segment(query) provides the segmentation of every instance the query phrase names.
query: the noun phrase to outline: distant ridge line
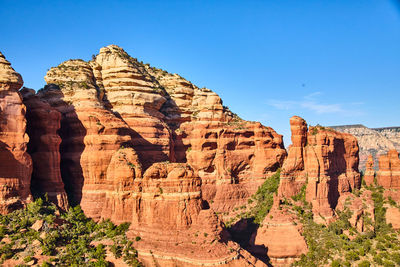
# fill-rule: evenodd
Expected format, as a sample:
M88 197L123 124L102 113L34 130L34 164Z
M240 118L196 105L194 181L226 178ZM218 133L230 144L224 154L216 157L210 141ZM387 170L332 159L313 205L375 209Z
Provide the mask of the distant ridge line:
M348 125L342 125L328 126L326 127L333 128L369 128L362 124L350 124ZM385 130L400 129L400 126L392 126L388 127L384 127L370 128L368 129L375 130Z
M351 124L349 125L340 125L332 126L328 126L326 127L333 128L349 128L347 127L356 128L369 128L361 124Z
M394 129L400 129L400 126L393 126L389 127L384 127L376 128L372 128L370 129L377 130L382 130L389 129L387 130Z

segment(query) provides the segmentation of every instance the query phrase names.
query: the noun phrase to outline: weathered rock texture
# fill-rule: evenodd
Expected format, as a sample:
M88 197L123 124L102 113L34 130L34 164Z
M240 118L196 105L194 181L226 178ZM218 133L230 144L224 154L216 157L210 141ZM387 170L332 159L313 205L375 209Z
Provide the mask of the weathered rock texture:
M315 214L320 214L323 218L328 219L332 217L334 208L336 207L339 196L356 188L359 188L361 182L358 170L358 165L359 161L358 156L359 151L356 138L349 134L337 132L329 128L318 126L308 128L306 122L300 117L294 116L290 120L292 135L292 144L289 148L288 157L282 168L281 177L278 195L281 197L290 197L300 192L302 186L306 186L306 200L311 203Z
M291 213L290 211L284 208L279 208L279 204L276 200L271 210L255 233L251 236L251 251L256 254L263 254L267 253L270 260L273 266L290 266L290 264L299 259L302 254L306 254L308 251L307 245L303 236L302 235L302 226L296 215Z
M364 179L367 186L369 186L373 184L375 176L374 164L374 160L372 155L369 155L366 163L366 167L364 175Z
M349 133L353 135L357 138L359 144L360 150L360 170L365 170L367 161L370 154L375 159L374 166L378 168L378 160L379 156L385 154L390 150L395 149L400 150L400 127L372 128L368 128L363 125L353 125L329 126L337 131Z
M80 204L86 215L96 220L110 219L117 223L131 222L130 236L143 236L138 248L142 260L152 266L155 257L162 266L177 264L187 266L202 264L233 266L259 265L256 259L232 242L213 211L225 211L245 203L267 176L281 167L286 156L282 138L274 130L259 123L242 120L226 108L217 94L208 89L201 89L176 74L171 74L139 62L117 46L104 47L91 61L69 60L49 70L45 78L47 85L35 95L29 90L23 91L29 110L28 119L43 119L48 111L52 122L32 123L27 131L32 135L32 143L29 147L33 157L35 169L33 177L34 184L39 185L48 181L53 185L42 190L54 194L60 207L64 198L62 181L71 204ZM51 159L46 163L40 161L43 156Z
M373 223L375 219L374 212L374 203L372 199L372 192L369 190L364 190L361 195L357 197L353 194L348 193L343 195L339 198L337 207L336 208L337 211L344 211L347 209L351 211L351 216L349 220L350 224L354 227L360 232L365 232L373 229L373 225L365 223L366 218L369 218L371 223Z
M387 189L400 189L400 164L399 153L395 150L390 150L387 154L379 157L379 170L377 174L377 183Z
M26 110L18 90L23 84L23 80L19 73L16 73L4 56L0 52L0 214L4 214L21 207L31 198L30 189L30 184L32 169L32 162L31 158L27 153L27 145L30 137L25 133L26 125L25 112Z
M60 121L61 117L60 113L53 108L48 104L37 97L33 89L24 88L20 91L23 97L23 101L27 109L26 115L27 123L27 132L30 138L28 145L28 152L32 158L33 164L33 170L31 182L32 193L42 194L47 193L49 199L58 205L61 209L68 210L68 200L64 188L64 184L61 177L60 164L60 157L59 146L62 140L56 132L60 127Z

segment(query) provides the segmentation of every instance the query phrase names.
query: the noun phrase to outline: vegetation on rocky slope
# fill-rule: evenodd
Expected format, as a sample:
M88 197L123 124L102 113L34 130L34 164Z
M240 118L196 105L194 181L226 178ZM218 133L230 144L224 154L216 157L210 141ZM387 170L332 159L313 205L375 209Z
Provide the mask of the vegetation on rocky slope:
M303 234L306 240L309 250L307 254L302 256L300 260L293 265L298 266L316 266L329 265L337 267L340 266L400 266L400 247L399 232L394 230L390 225L386 224L383 192L383 188L376 186L360 189L363 190L371 190L375 208L374 212L375 220L373 221L369 215L363 216L365 232L358 232L356 228L350 224L349 220L352 214L350 210L346 208L341 212L337 211L338 219L327 226L322 224L318 224L313 221L313 215L309 204L305 202L301 206L292 205L287 203L299 216L303 225Z
M259 226L265 217L271 209L273 204L273 196L277 193L279 185L280 179L280 169L278 169L273 175L266 179L264 183L259 187L255 194L251 196L248 201L249 206L243 206L244 211L236 214L236 216L230 218L225 224L228 228L234 223L242 219L247 219L251 220L255 224Z
M24 264L19 265L39 263L43 266L107 266L111 264L106 260L107 254L112 254L115 259L122 258L125 263L130 266L142 266L137 258L137 252L133 246L133 242L127 239L126 234L129 224L125 223L117 226L108 220L97 223L85 216L79 206L74 207L61 215L55 206L45 199L39 198L24 209L17 210L5 216L0 216L0 263L10 259L16 262L23 260Z

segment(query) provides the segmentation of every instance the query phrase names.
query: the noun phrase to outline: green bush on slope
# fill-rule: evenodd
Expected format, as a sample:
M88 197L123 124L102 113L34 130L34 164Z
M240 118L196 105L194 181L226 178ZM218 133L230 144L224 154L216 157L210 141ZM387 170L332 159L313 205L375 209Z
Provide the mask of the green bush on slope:
M55 215L56 207L46 199L39 198L35 201L27 205L25 209L17 210L7 215L0 216L0 236L3 237L7 236L12 242L8 244L4 243L0 243L0 263L9 258L21 259L25 258L26 253L34 254L33 241L39 239L42 253L51 257L47 264L66 266L109 266L109 262L105 261L106 255L106 246L101 243L102 240L108 239L112 239L114 242L113 246L109 246L111 251L115 254L120 257L124 254L124 260L130 266L142 266L137 259L137 252L132 246L134 242L127 240L126 233L130 225L126 223L116 226L111 221L107 220L96 223L92 220L86 217L79 206L71 208L60 216ZM30 228L37 220L43 220L43 226L39 232ZM58 223L62 221L61 226L54 223L57 216ZM117 247L119 252L115 253L113 247ZM93 241L99 243L97 246L93 245ZM20 247L26 247L21 251Z
M386 224L383 191L382 187L368 187L372 192L372 197L375 207L374 215L376 220L373 223L370 217L364 215L364 223L367 229L366 232L360 233L348 222L352 214L347 207L341 212L337 212L338 219L327 227L324 225L318 224L313 221L313 216L310 207L304 206L292 206L299 216L303 225L303 234L306 240L309 250L307 254L302 256L300 260L293 264L295 266L320 266L330 264L333 266L368 266L373 265L394 266L400 262L400 243L397 232L392 228ZM352 237L350 241L349 235Z

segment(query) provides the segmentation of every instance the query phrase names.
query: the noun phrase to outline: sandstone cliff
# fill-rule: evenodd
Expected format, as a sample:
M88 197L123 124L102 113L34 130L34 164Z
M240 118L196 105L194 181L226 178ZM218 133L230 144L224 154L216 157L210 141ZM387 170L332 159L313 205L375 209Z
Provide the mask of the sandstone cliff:
M19 73L15 72L10 64L0 52L0 163L0 214L4 214L21 207L31 199L30 184L32 169L32 162L31 158L27 153L27 146L29 138L25 131L26 127L26 122L25 115L26 109L18 92L19 88L23 85L23 80Z
M64 196L62 182L72 205L80 204L86 215L96 220L109 219L117 223L131 222L130 237L141 236L143 241L138 244L139 257L150 266L154 260L163 265L174 264L189 266L199 264L233 266L241 266L262 264L232 241L214 211L222 211L244 204L266 177L281 167L286 154L282 139L273 129L257 123L242 120L225 107L217 94L208 89L201 89L176 74L171 74L142 63L131 57L119 47L112 45L100 49L100 53L88 62L81 60L69 60L49 70L45 78L47 85L36 94L26 88L23 92L29 110L28 119L44 119L44 110L48 111L53 122L31 123L28 132L32 137L31 151L35 168L33 180L37 186L48 182L52 188L44 186L43 191L56 195L55 200L61 207ZM50 159L46 164L39 160L44 156Z
M390 150L387 154L379 157L379 170L377 173L377 183L387 189L395 189L400 190L400 164L399 153L395 150Z
M358 165L359 161L358 156L359 151L356 138L349 134L337 132L329 128L319 126L311 127L307 127L306 121L299 117L295 116L290 119L292 135L292 144L289 148L288 157L282 168L280 185L278 195L281 197L290 197L298 194L303 186L306 186L306 200L312 204L314 213L328 220L333 216L333 209L336 207L339 196L360 187L361 183L360 175L358 171ZM318 221L320 217L314 216Z
M28 145L28 154L32 157L33 165L33 170L31 180L31 188L33 194L47 194L50 200L57 204L57 206L64 210L68 210L68 200L64 188L64 184L61 177L60 162L60 156L59 147L61 140L57 132L60 127L61 114L45 102L40 100L35 94L35 90L24 88L20 91L23 97L23 101L27 109L26 113L27 125L26 131L30 138Z

